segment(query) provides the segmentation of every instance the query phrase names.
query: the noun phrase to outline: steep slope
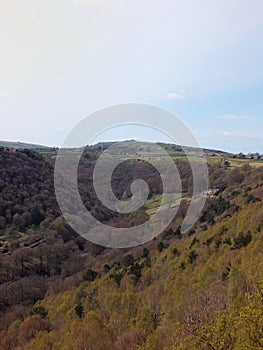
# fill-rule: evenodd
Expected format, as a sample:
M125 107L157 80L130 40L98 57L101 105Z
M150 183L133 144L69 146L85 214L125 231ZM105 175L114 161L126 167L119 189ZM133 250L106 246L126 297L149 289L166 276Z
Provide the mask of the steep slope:
M26 318L16 321L3 335L2 348L6 350L11 343L13 349L83 349L87 348L102 349L229 349L260 349L263 337L262 326L262 288L263 268L262 250L263 246L262 217L263 172L247 170L247 177L238 185L231 185L224 195L231 205L217 217L211 227L206 221L207 229L187 237L178 237L177 232L170 232L165 241L157 240L146 247L135 248L126 253L124 257L118 251L104 252L82 276L82 282L68 289L63 283L54 290L42 301L36 304ZM221 200L215 198L211 200L207 207L207 211ZM247 186L253 179L253 188Z
M49 212L45 212L49 220L45 220L22 232L28 243L24 245L22 237L7 237L8 227L2 230L3 237L9 241L9 252L0 256L0 269L1 349L95 349L138 350L205 349L261 349L263 342L262 321L263 317L262 296L263 261L262 257L263 235L262 201L263 197L263 168L254 169L248 166L240 168L230 168L219 163L209 166L211 188L220 188L218 195L209 197L205 208L194 228L185 235L180 233L180 224L186 208L182 205L179 215L169 228L156 239L142 246L126 250L105 249L82 240L64 224L59 215L49 216ZM22 246L16 247L17 241Z

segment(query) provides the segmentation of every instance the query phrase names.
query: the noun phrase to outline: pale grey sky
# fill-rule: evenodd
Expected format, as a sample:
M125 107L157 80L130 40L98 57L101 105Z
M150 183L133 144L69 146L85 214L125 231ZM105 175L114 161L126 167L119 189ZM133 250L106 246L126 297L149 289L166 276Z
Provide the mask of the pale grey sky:
M197 135L203 147L212 147L235 151L262 151L263 131L263 0L166 0L160 1L140 0L0 0L0 139L26 141L50 145L59 145L73 126L86 115L109 105L128 102L140 102L153 104L165 108L181 117ZM132 138L132 132L126 130L127 138ZM118 138L118 132L107 137Z

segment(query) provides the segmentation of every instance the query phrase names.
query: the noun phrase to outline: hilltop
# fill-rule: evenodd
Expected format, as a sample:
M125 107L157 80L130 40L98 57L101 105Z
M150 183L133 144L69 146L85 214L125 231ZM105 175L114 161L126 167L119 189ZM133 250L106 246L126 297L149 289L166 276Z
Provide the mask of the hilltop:
M192 156L196 153L207 158L208 162L228 161L232 167L241 167L246 164L250 164L254 167L260 167L263 163L263 155L257 152L253 153L243 154L242 152L235 154L220 150L202 148L202 154L199 149L187 146L183 146L160 142L154 143L161 147L174 158L185 157L185 150ZM20 142L6 141L0 141L0 147L3 147L11 149L26 150L24 149L34 150L44 155L49 160L54 160L59 149L58 147L51 147L43 145ZM100 142L94 145L87 145L87 146L65 149L65 152L71 151L72 153L76 152L85 151L95 157L117 142ZM141 143L143 148L149 147L149 153L153 143L149 142L139 142L134 140L128 140L124 141L118 141L120 150L124 148L129 150L130 154L134 154L134 149Z
M21 142L3 141L0 140L0 147L14 148L17 149L31 149L40 151L44 151L52 148L46 146L35 144Z

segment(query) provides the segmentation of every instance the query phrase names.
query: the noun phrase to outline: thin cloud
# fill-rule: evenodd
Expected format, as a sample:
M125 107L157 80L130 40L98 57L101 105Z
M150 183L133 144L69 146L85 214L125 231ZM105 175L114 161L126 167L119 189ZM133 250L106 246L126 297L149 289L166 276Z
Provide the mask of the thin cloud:
M250 120L254 119L254 117L250 115L239 115L229 114L226 114L218 116L219 119L224 120Z
M97 4L103 4L108 2L108 0L72 0L77 4L82 5Z
M169 93L166 97L166 99L175 100L177 100L184 99L184 95L185 91L182 89L178 90L179 91Z
M232 132L226 131L223 132L224 137L228 137L233 138L234 136L234 138L238 136L238 135Z
M254 118L254 116L250 115L244 115L240 116L240 119L247 120L253 120Z
M232 114L226 114L218 116L219 119L224 120L232 120L237 119L237 116Z
M0 90L0 98L4 98L9 96L5 93L5 92Z
M249 134L244 134L228 131L224 131L223 134L224 137L227 138L238 139L255 140L262 139L263 135L261 133L255 134L253 133Z

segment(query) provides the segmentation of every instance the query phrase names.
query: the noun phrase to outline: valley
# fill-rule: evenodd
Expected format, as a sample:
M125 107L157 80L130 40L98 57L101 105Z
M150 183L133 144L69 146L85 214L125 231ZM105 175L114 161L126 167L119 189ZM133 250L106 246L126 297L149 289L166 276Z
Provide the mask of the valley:
M205 207L194 227L183 235L180 228L191 198L192 188L191 170L184 154L168 145L168 149L182 177L182 194L171 193L167 199L173 199L174 206L179 206L177 214L170 226L155 239L141 246L123 249L112 249L92 244L75 233L65 222L56 203L53 181L54 151L39 153L34 150L0 148L0 340L0 348L4 350L93 349L139 350L212 349L260 349L263 339L262 326L262 270L263 225L262 212L263 188L263 168L255 166L251 160L240 161L225 153L207 156L210 188L219 190L213 195L208 195ZM101 205L97 200L92 185L92 170L100 152L108 145L95 145L85 149L79 166L79 189L85 204L97 218L110 225L132 227L144 222L158 210L162 199L162 186L157 173L144 162L136 162L127 155L126 161L115 170L112 182L113 192L121 199L129 198L129 184L136 178L144 178L147 182L152 194L141 209L133 213L117 215ZM129 169L133 169L132 176L127 176Z

